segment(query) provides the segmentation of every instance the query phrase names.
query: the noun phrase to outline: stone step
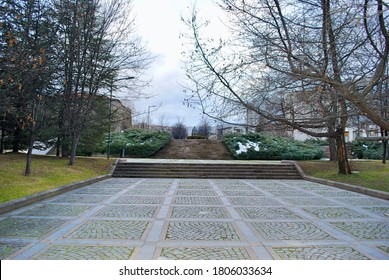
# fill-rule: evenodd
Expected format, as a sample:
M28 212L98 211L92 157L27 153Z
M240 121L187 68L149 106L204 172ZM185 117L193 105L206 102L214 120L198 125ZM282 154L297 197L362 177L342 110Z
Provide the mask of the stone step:
M149 163L121 162L119 161L116 166L112 175L114 177L130 177L143 178L147 177L154 178L237 178L242 179L246 178L251 179L301 179L301 177L294 165L288 164L212 164L190 163Z
M225 174L219 175L213 174L182 174L184 173L176 174L178 173L172 174L160 174L162 173L154 174L149 174L145 173L139 174L133 173L135 174L131 174L125 173L127 174L117 174L113 177L118 178L177 178L198 179L202 178L211 179L261 179L284 180L296 180L301 179L301 176L292 174L286 174L277 176L273 174L255 175L241 175Z

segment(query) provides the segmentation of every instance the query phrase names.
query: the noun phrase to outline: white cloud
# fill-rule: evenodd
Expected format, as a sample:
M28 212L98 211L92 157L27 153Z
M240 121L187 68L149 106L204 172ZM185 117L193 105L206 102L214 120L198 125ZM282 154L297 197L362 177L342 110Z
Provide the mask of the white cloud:
M190 126L198 125L201 119L201 112L186 107L183 103L185 97L181 84L185 84L185 74L182 68L181 60L182 58L181 53L183 50L182 42L179 37L180 33L184 30L184 26L181 20L181 16L189 16L193 5L193 0L133 0L133 8L137 32L143 39L153 54L158 56L149 71L149 75L152 76L153 81L151 87L147 89L147 92L155 97L145 100L135 101L135 111L147 113L149 106L162 105L157 111L152 113L151 119L156 124L163 114L169 124L173 124L179 119L184 119L186 124ZM204 19L219 17L220 12L212 0L198 0L196 6ZM211 28L209 32L220 33L222 26Z

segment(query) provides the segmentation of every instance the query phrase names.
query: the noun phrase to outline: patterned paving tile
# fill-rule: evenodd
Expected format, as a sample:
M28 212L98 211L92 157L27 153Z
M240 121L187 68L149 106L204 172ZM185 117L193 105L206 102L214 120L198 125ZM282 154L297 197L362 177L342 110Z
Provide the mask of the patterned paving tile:
M176 193L177 195L182 196L217 196L216 192L211 190L178 190Z
M103 184L109 183L107 184L111 185L131 185L140 181L144 179L136 178L112 178L103 182ZM98 184L100 183L95 183Z
M175 179L167 178L149 178L147 179L146 179L142 182L144 183L161 184L171 184L174 180Z
M105 206L102 210L95 214L96 217L103 217L126 218L137 218L135 217L149 218L153 217L155 213L158 208L157 206L147 206L127 205L108 205L110 206Z
M124 195L144 195L148 196L151 195L156 196L160 196L166 194L167 190L162 190L144 189L135 189L127 191Z
M341 197L337 198L337 200L343 203L345 203L354 206L382 206L389 207L389 201L386 201L378 199L367 197L356 197L348 198Z
M229 217L226 211L223 207L192 207L194 206L187 207L175 206L173 208L171 217L174 218L212 218L221 219Z
M168 226L166 237L167 240L214 240L223 241L240 240L238 235L231 223L227 222L222 222L186 221L179 221L175 222L171 221Z
M380 239L389 240L389 222L386 223L382 222L334 222L330 224L358 238L363 239Z
M208 247L206 248L162 248L161 254L160 256L167 259L176 260L246 260L251 258L244 248L216 248Z
M333 202L325 199L324 198L312 197L283 197L282 199L287 202L293 205L298 206L334 206L337 204Z
M4 260L5 259L14 253L18 251L24 247L28 245L28 243L14 242L8 242L6 243L0 242L0 260Z
M256 258L256 254L265 254L248 248L252 244L260 247L262 239L272 255L284 259L366 259L370 256L389 259L389 201L382 200L301 180L261 180L131 179L113 178L60 195L16 211L0 216L0 259L30 256L37 259L102 259L123 260L131 258L159 257L163 259L212 259L227 260ZM353 246L351 238L362 239L361 245L366 251ZM92 214L96 206L99 210L92 217L83 214ZM256 243L246 243L249 235ZM121 190L125 195L114 196ZM143 245L134 249L133 243ZM44 240L49 235L54 240ZM164 239L157 241L158 236Z
M307 192L292 190L269 190L267 191L273 195L273 196L278 197L313 197L314 195Z
M92 207L85 205L72 205L50 204L40 204L42 205L38 205L31 209L22 212L17 215L22 216L78 216L85 212L86 211Z
M322 246L320 247L273 247L272 249L278 254L281 259L290 260L368 260L369 258L353 248L349 247Z
M238 190L223 190L225 191L221 191L227 196L261 196L265 196L265 194L263 192L254 190L250 191Z
M243 181L248 182L252 184L259 185L264 185L275 184L279 184L275 181L277 180L267 179L259 179L261 180L255 179L248 179Z
M339 191L335 190L331 191L327 190L314 190L314 192L323 196L327 197L331 197L335 198L340 197L360 197L361 195L355 192L349 191Z
M179 184L178 189L183 190L183 189L190 190L212 190L212 187L207 185L180 185Z
M81 188L71 192L73 194L115 194L121 191L123 189L117 188Z
M112 203L119 204L161 204L163 199L163 197L161 196L122 196L118 198Z
M34 258L40 260L125 260L129 259L134 251L134 247L114 246L93 246L71 245L53 245L45 251Z
M253 187L245 185L223 185L219 186L219 189L224 190L222 191L228 190L232 190L232 191L236 190L243 191L251 191L256 190Z
M261 236L267 240L332 240L336 239L326 232L309 222L253 222L252 225L261 235Z
M135 240L139 240L142 236L149 222L143 221L128 221L106 220L92 220L86 222L74 231L65 238L78 239L118 239Z
M132 185L131 181L127 182L129 183L111 183L107 184L107 182L96 183L96 184L91 185L91 187L105 189L111 189L122 190L131 187Z
M111 196L105 195L89 195L73 194L75 195L67 194L69 195L64 195L59 197L56 199L50 201L50 202L59 203L89 203L93 204L98 203L110 197Z
M389 216L389 207L366 207L368 208L363 208L365 209L373 212L373 213L381 215L383 217L384 217L388 218Z
M189 196L180 196L175 198L173 204L190 205L221 205L222 203L222 201L217 197L209 197Z
M156 190L166 190L170 189L171 186L170 185L160 184L161 185L155 184L142 184L134 187L133 189L140 189L145 190L149 189Z
M7 218L7 219L0 221L0 237L12 237L35 238L41 237L43 236L67 222L67 220L58 219L34 218Z
M286 208L280 207L237 207L239 208L235 208L238 212L243 218L254 219L272 219L270 220L277 219L301 219L301 217Z
M178 186L208 186L210 185L208 180L198 179L180 179L178 182Z
M278 185L274 186L262 186L257 188L264 191L270 192L274 191L275 192L279 191L280 192L291 192L296 191L295 188L281 185Z
M212 180L214 184L218 186L229 185L234 185L238 186L240 185L244 185L244 184L241 180L227 179L214 179L216 180Z
M389 256L389 246L379 246L378 248L384 252Z
M277 201L273 199L264 197L228 197L228 198L231 202L233 205L250 206L277 206L281 204Z
M326 190L330 191L334 189L333 188L328 186L322 185L317 183L305 181L303 180L292 180L294 181L288 180L286 180L282 182L284 182L291 186L299 188L306 190L315 190L313 191L322 190Z
M315 207L313 208L303 208L305 211L321 219L350 219L365 218L369 216L362 214L350 209L343 207Z

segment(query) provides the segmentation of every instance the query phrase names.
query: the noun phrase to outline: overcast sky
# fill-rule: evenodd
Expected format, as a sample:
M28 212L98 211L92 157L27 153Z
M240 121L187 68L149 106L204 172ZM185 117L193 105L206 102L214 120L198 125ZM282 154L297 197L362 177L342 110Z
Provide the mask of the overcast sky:
M163 115L166 122L170 125L174 125L178 120L182 120L189 127L199 125L202 115L199 110L188 108L183 104L185 96L183 92L183 87L179 84L185 84L185 73L182 67L182 41L179 37L180 33L185 29L180 17L189 15L194 2L196 2L196 6L204 19L218 19L220 15L219 9L215 5L213 0L133 0L133 11L135 15L135 19L137 32L147 44L148 48L153 54L158 56L148 73L152 78L152 86L145 91L154 96L153 98L134 102L136 112L140 113L144 112L144 120L147 121L147 113L150 106L159 106L158 110L151 108L151 120L153 124L161 124L161 118ZM138 117L138 120L143 120Z

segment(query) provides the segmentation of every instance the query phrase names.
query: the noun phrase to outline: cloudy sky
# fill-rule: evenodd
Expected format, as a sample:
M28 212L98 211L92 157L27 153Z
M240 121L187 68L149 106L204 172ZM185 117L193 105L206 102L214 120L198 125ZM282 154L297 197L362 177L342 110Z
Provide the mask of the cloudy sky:
M183 41L179 38L180 32L186 29L181 21L181 16L185 17L189 15L194 3L204 19L213 19L219 22L220 12L212 0L133 0L133 9L136 19L135 18L137 32L143 39L153 54L158 56L148 73L152 78L152 86L145 91L155 97L134 102L135 109L137 113L145 113L136 119L139 121L147 120L147 113L150 106L158 106L157 110L150 107L151 115L151 122L154 124L161 124L161 119L163 115L165 124L166 122L171 126L179 120L183 121L187 126L194 126L199 124L202 116L199 110L188 108L183 104L184 98L183 87L179 84L185 84L185 74L182 68L182 61Z

